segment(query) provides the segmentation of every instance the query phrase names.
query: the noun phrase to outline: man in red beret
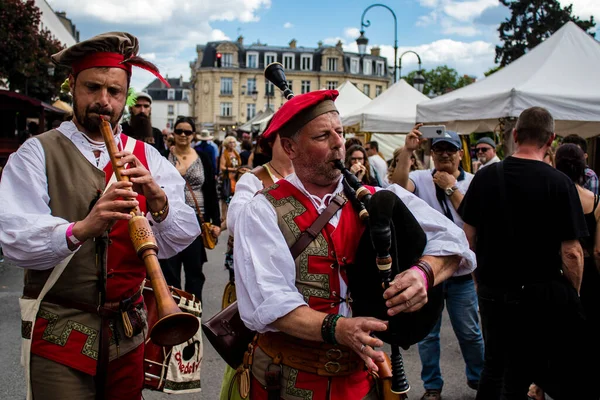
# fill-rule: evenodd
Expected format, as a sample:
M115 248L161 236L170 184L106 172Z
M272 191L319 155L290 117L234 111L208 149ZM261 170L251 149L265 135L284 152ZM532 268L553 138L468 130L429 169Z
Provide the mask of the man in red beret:
M144 381L143 359L145 335L147 328L142 292L146 269L134 250L128 231L129 210L137 205L150 219L162 258L170 257L186 248L200 232L193 210L184 203L183 193L185 182L176 169L151 146L121 133L119 124L125 105L133 65L140 66L160 76L156 67L138 57L138 40L126 32L109 32L79 43L51 57L56 64L72 68L69 83L74 105L74 119L27 141L8 160L0 185L0 241L6 257L13 264L25 269L24 295L21 301L23 320L23 340L22 359L26 372L29 399L43 400L64 399L140 399ZM102 116L107 116L115 130L114 138L119 151L116 155L128 168L123 172L132 182L116 182L106 147L99 129Z
M334 101L338 94L336 90L322 90L297 96L288 101L274 116L263 136L279 134L282 148L292 161L295 172L255 196L239 213L235 222L235 240L234 263L238 304L241 318L249 328L259 332L252 359L250 399L358 400L379 398L370 371L378 371L377 363L384 363L384 353L375 349L383 345L382 341L371 336L372 332L387 330L387 323L370 317L350 317L350 303L345 268L354 262L359 241L364 228L355 209L340 196L343 191L342 173L334 167L334 161L344 159L345 153L342 125ZM437 285L457 271L461 257L466 259L463 267L472 270L476 264L463 232L414 196L396 185L389 188L402 199L422 225L429 241L421 260L430 264ZM390 314L420 309L427 301L427 277L415 267L399 274L385 293ZM311 227L314 234L303 246L296 245L298 238ZM312 225L319 216L326 216L322 229Z

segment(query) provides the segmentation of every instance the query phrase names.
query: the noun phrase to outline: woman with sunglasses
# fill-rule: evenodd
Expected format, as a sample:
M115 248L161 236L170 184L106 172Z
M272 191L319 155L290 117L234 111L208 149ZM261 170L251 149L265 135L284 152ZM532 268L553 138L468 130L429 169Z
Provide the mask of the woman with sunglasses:
M207 154L194 150L191 145L195 132L195 123L190 117L181 117L176 121L174 132L175 145L171 148L168 159L177 169L186 181L185 194L186 204L194 209L197 214L202 213L204 221L213 223L212 232L214 237L218 237L220 233L220 215L216 191L216 184L211 162ZM188 247L167 261L166 269L163 264L163 273L168 284L181 289L181 269L182 263L185 273L185 291L195 295L202 301L202 291L205 280L202 268L207 259L202 237L198 236Z

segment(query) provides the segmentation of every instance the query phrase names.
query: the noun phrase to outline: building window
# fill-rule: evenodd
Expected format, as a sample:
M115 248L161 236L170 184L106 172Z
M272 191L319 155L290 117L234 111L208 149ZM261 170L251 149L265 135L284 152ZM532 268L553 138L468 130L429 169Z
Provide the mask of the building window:
M187 101L189 100L190 90L183 90L182 95L182 101Z
M364 59L366 60L363 60L363 74L366 75L371 75L372 73L372 60L368 59Z
M247 120L249 120L255 117L256 113L256 104L247 103Z
M168 118L167 123L167 128L173 128L174 126L174 119L172 118Z
M293 92L293 83L290 79L289 81L287 81L289 89Z
M307 80L302 80L301 85L301 92L302 94L310 92L310 90L311 82Z
M332 90L336 89L338 85L337 82L338 81L327 81L326 84L326 86L328 90Z
M233 53L222 53L222 59L221 64L222 62L222 67L233 67Z
M377 76L384 76L384 62L382 61L376 61L376 72L375 72Z
M333 58L329 57L331 58L327 58L327 65L328 71L337 71L338 60L337 58Z
M375 95L376 97L380 95L382 92L382 86L378 85L376 85Z
M248 78L247 81L247 95L252 95L252 93L256 91L256 78Z
M284 54L283 57L283 65L285 70L293 70L295 66L294 67L294 63L295 59L294 54Z
M174 115L174 105L168 105L168 115Z
M266 95L270 96L274 96L274 86L272 82L267 81L265 84L265 91Z
M363 93L368 96L370 97L370 85L368 84L364 84L363 87Z
M275 53L265 53L265 67L274 62L276 62L277 58L277 54Z
M228 102L224 102L226 103L220 103L220 107L221 111L220 116L224 117L228 117L232 116L232 103Z
M220 94L223 95L232 95L233 93L233 78L221 78L221 89Z
M258 53L256 52L248 52L246 56L246 67L249 68L254 68L254 69L258 68Z
M301 70L312 70L312 56L310 55L301 55Z
M167 94L167 99L170 100L175 100L175 89L168 89Z
M359 61L361 61L357 58L351 58L350 72L353 74L358 74L359 72Z

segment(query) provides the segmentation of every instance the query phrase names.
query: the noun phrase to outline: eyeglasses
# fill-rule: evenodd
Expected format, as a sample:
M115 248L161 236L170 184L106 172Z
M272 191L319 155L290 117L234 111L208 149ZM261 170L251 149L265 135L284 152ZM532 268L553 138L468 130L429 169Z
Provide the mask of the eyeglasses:
M150 108L150 105L148 104L135 104L134 107L137 108Z
M455 154L458 150L457 148L453 147L436 147L431 149L434 153L439 155L440 154L446 153L449 154Z
M353 157L349 159L352 161L362 161L365 159L362 157L357 157L355 158Z
M492 149L488 147L479 147L481 148L476 148L476 151L477 153L482 152L484 153Z
M189 136L195 133L192 130L176 129L175 128L174 133L178 135L185 134L187 136Z

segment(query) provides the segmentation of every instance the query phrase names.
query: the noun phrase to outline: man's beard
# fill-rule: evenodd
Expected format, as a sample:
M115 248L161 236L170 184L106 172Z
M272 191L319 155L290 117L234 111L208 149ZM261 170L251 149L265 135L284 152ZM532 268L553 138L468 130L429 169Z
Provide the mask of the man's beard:
M75 117L78 123L84 128L87 133L94 134L100 134L100 126L101 120L100 115L105 115L109 117L111 125L114 128L119 122L124 111L124 106L118 115L112 110L109 108L103 108L97 105L88 105L83 112L80 109L78 104L77 97L73 94L73 108ZM90 116L91 112L98 115Z
M135 115L132 115L129 123L131 128L130 135L134 138L138 140L145 140L153 136L152 127L150 117L143 113L139 113Z

